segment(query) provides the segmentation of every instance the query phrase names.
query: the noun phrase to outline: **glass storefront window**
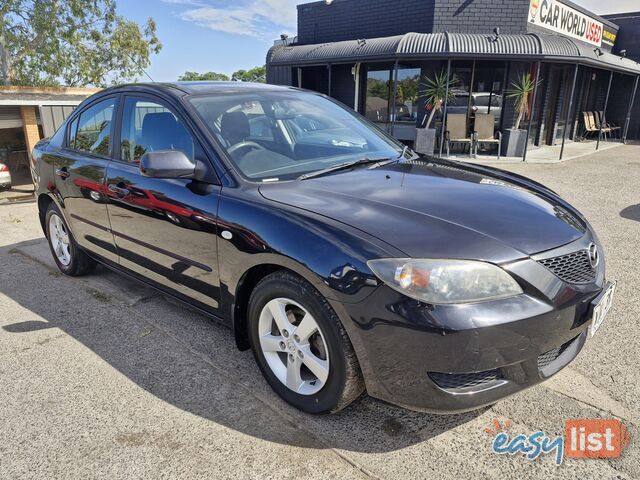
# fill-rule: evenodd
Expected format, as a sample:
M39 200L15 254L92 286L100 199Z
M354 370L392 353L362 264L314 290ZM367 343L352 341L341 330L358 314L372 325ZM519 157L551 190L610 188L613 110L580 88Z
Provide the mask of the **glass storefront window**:
M393 67L382 69L369 69L367 77L366 108L366 117L370 120L380 123L388 123L392 121L401 122L410 122L415 123L418 115L419 88L421 72L421 68L410 68L399 66L398 71L395 104L394 108L390 108L390 100L392 96L394 71Z
M476 67L474 75L474 82L472 90L472 117L476 112L484 114L492 114L494 117L494 124L496 130L500 129L500 125L502 113L505 67L504 62L476 62Z
M385 123L389 121L389 104L392 68L378 70L370 69L367 74L366 108L365 113L366 118L372 121Z
M447 110L448 114L465 114L469 115L471 85L473 74L473 63L468 61L455 61L451 63L451 77L455 82L455 87L453 90L454 97L450 101Z
M410 68L399 66L398 70L395 114L397 122L410 122L415 123L418 116L418 107L419 89L421 73L421 69L417 68Z

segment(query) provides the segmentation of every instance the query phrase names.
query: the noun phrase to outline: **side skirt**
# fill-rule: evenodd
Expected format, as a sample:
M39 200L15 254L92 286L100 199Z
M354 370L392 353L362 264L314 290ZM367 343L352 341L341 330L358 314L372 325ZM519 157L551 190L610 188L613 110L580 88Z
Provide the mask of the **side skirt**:
M169 290L160 287L154 283L125 269L120 266L93 253L83 249L83 251L93 259L113 272L127 277L151 288L159 293L166 295L178 301L193 310L230 329L230 322L226 321L221 317L209 311L204 307Z

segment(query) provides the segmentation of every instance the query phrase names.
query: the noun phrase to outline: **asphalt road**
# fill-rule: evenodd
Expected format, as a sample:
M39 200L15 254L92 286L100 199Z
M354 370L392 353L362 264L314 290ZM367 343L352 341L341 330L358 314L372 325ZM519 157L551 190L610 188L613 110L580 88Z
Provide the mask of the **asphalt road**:
M558 467L548 455L531 462L520 456L494 455L490 449L492 436L484 431L496 419L504 425L508 419L512 435L540 430L553 435L562 434L566 418L620 418L637 437L640 415L639 351L640 265L637 256L640 234L640 146L627 146L556 165L500 165L545 183L575 204L592 222L605 246L609 277L620 281L614 308L601 329L569 367L549 381L481 411L462 415L440 416L410 412L365 397L335 416L309 416L294 410L276 397L262 378L250 352L237 352L231 332L154 292L104 270L76 280L62 276L55 269L38 224L35 204L0 205L0 478L341 478L559 478L640 479L640 439L636 438L618 459L567 459Z

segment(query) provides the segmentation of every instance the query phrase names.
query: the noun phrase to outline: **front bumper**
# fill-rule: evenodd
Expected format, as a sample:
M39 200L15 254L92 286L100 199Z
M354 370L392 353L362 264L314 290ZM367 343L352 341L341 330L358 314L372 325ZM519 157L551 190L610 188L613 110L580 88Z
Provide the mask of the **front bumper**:
M604 265L599 266L595 281L589 284L567 284L532 258L502 266L521 282L525 293L509 299L466 305L429 305L410 299L383 284L362 304L344 305L357 337L353 343L357 350L369 395L414 410L448 413L471 410L490 404L542 381L558 372L576 357L586 342L593 311L593 301L604 291Z

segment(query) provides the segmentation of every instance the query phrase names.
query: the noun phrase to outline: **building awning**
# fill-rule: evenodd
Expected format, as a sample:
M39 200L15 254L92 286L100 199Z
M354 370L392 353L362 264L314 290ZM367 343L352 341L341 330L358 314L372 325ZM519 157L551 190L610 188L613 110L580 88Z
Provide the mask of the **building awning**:
M640 75L640 65L634 61L576 42L566 37L533 33L518 35L495 35L452 33L409 33L397 36L379 38L352 40L311 45L278 45L271 48L267 56L267 63L271 66L298 66L334 63L345 63L440 58L507 59L531 61L551 61L577 63L629 74Z
M78 105L88 97L100 90L95 88L48 87L8 86L0 86L0 106L57 106Z
M22 106L59 106L74 105L76 106L86 99L86 97L74 96L60 96L52 97L23 95L17 96L14 95L5 97L0 95L0 106L13 106L17 107Z

